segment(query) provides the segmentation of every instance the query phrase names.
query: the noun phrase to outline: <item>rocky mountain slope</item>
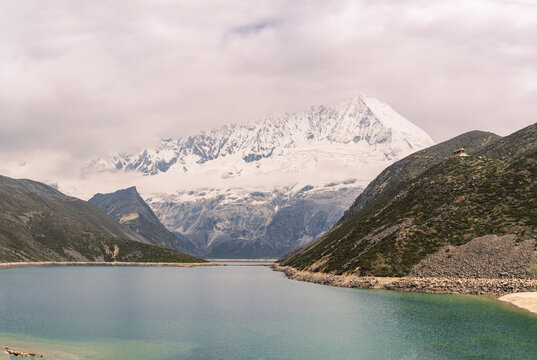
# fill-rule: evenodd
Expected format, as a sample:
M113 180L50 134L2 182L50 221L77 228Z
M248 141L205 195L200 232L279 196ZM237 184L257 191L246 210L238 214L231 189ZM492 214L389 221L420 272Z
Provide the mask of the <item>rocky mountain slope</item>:
M152 210L142 198L137 191L135 186L112 193L94 195L88 202L105 212L117 221L135 232L144 238L145 242L156 245L167 247L182 252L187 252L180 244L180 239L181 235L175 235L164 227Z
M427 275L438 273L456 276L478 277L483 276L498 277L507 276L532 277L537 259L535 254L537 230L537 215L534 210L537 203L537 125L532 125L509 136L495 141L491 138L488 145L480 149L474 146L489 138L487 134L472 134L474 150L469 157L451 157L434 162L416 176L388 183L391 190L387 192L378 191L367 199L354 203L357 210L351 211L327 234L316 242L298 250L282 260L282 264L301 269L325 272L380 276ZM480 266L466 267L459 248L466 244L468 250L485 247L480 252L488 257L482 261L471 260ZM461 145L471 147L460 143L460 137L442 145L455 149ZM516 275L512 271L512 262L501 259L517 259L523 262L516 267ZM505 236L501 238L502 246L493 238L478 239L487 235ZM382 178L378 178L371 184L383 184ZM516 251L515 246L521 246L522 252ZM405 162L412 163L412 157ZM447 260L456 258L460 261Z
M231 125L182 139L164 139L155 148L146 148L135 154L117 155L93 161L84 169L88 174L126 176L140 175L140 188L148 203L162 223L173 232L184 236L180 244L195 255L211 257L270 257L279 256L296 247L311 241L331 228L367 183L385 167L409 154L434 144L433 140L422 130L398 114L388 105L367 96L358 96L337 106L315 106L304 112L271 115L247 125Z
M181 241L181 245L194 255L211 258L226 257L233 258L249 258L278 257L297 247L310 242L331 228L361 190L351 179L340 183L332 183L317 187L309 186L282 187L267 189L260 191L250 191L246 189L208 190L190 191L170 195L162 194L147 198L148 202L165 225L177 234L181 234L186 241Z
M144 243L146 239L120 224L97 208L87 202L67 196L44 184L29 180L17 180L0 176L0 262L35 261L112 261L157 262L199 262L199 259L164 248Z

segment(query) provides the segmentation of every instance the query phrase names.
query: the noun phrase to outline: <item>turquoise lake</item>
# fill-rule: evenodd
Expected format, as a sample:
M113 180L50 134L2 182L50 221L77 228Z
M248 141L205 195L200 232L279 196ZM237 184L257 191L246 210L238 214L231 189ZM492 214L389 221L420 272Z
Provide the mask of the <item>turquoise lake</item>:
M46 353L48 359L234 359L335 359L537 359L537 317L485 297L417 294L338 288L293 281L267 267L231 266L187 268L153 267L82 267L11 268L0 272L0 345ZM2 354L0 360L9 358Z

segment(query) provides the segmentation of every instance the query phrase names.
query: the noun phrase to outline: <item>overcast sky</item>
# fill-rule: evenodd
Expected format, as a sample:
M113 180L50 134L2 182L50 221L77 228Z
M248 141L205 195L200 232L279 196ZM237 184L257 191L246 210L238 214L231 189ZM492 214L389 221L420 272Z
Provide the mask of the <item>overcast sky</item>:
M72 171L80 161L118 151L131 151L154 144L159 137L180 137L227 123L254 120L266 113L303 110L314 104L335 105L360 92L379 98L440 141L472 129L489 130L504 135L537 121L537 4L532 0L446 1L425 0L303 1L282 1L244 0L202 1L130 0L126 1L0 0L0 173L12 176L20 175L16 169L37 162L52 174ZM38 179L39 174L24 174Z

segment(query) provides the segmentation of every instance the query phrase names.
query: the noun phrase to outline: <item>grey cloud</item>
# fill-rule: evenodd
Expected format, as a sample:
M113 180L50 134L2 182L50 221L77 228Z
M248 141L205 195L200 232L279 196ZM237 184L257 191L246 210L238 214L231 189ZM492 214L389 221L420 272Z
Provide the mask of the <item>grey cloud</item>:
M263 21L251 24L243 25L234 28L229 31L233 34L248 35L257 33L269 28L277 25L275 22L271 21Z
M0 0L0 161L4 174L15 174L20 162L40 163L28 176L48 171L50 177L76 172L76 166L87 159L117 151L132 151L155 142L158 137L179 137L227 123L254 120L268 112L297 111L314 104L336 104L359 92L384 100L439 141L472 129L490 130L505 135L537 120L537 8L529 1L364 0L360 1L184 1L73 1Z

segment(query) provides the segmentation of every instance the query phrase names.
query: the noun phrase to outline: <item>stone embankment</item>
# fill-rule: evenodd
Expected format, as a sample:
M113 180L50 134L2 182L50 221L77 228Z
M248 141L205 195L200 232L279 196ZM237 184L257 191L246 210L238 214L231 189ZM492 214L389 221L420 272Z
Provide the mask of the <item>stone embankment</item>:
M272 269L283 272L290 279L340 287L393 290L409 292L430 293L459 294L482 294L499 295L537 290L537 280L525 279L501 278L461 278L439 277L362 277L354 275L337 275L304 271L299 271L291 267L281 266L278 264L274 264Z
M216 266L216 264L208 262L204 263L174 263L152 262L12 262L10 263L0 263L0 270L5 269L9 269L27 267L59 266L146 266L169 267L184 267L207 266Z

